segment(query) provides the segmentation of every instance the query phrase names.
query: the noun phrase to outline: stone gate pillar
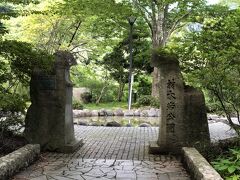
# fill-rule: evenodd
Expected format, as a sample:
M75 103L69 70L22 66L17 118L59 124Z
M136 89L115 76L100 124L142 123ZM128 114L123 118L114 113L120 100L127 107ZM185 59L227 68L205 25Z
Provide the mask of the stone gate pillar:
M69 71L70 67L75 61L72 55L68 52L60 51L55 54L55 63L54 68L52 73L47 74L41 70L35 70L31 78L30 87L31 105L28 110L26 117L25 124L25 136L27 140L31 143L36 143L41 145L41 149L46 150L64 152L72 152L82 144L82 140L76 140L74 136L73 116L72 107L72 84L69 77Z
M159 128L159 136L157 142L150 142L150 153L166 153L170 152L178 154L183 146L201 146L210 142L210 138L209 133L206 111L204 96L202 92L194 88L189 86L185 86L181 73L179 64L178 60L174 57L165 57L159 56L155 53L153 60L153 65L159 68L160 74L160 84L159 82L160 90L159 94L160 100L160 112L161 112Z

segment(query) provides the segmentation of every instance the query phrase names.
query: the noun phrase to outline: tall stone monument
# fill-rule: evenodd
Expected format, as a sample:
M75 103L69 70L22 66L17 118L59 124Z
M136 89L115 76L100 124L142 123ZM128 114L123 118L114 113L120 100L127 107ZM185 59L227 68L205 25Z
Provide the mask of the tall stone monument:
M202 92L190 86L186 86L183 80L180 69L178 59L172 56L167 57L165 56L161 56L156 53L153 58L153 66L158 67L160 71L160 84L159 82L160 90L160 109L161 113L159 129L159 136L157 142L150 142L150 153L166 153L171 152L176 154L180 153L181 147L188 146L198 146L196 147L203 146L210 143L210 139L206 111L204 96Z
M36 143L40 144L42 150L46 150L64 152L71 152L83 144L81 140L76 140L74 136L73 116L72 107L72 90L73 86L70 79L69 74L69 70L72 65L74 65L75 61L73 57L70 53L64 51L60 51L55 54L55 62L54 67L52 72L47 74L42 70L36 69L33 73L30 83L30 87L31 105L27 112L25 123L25 136L27 140L31 143Z

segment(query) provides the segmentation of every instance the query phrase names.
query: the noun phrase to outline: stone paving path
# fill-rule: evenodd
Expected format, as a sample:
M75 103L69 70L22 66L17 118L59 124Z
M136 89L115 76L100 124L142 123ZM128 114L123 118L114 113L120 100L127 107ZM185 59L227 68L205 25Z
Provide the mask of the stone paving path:
M43 153L40 159L33 165L16 175L13 179L18 180L25 180L29 179L34 180L44 180L48 179L65 180L73 180L106 179L117 179L126 180L130 179L149 180L153 180L157 179L164 180L189 180L190 178L185 169L183 168L179 157L168 155L150 155L148 152L149 141L157 140L158 132L158 128L156 127L135 128L131 127L105 127L83 126L75 126L75 131L76 137L84 140L84 146L74 153L73 154L53 153Z

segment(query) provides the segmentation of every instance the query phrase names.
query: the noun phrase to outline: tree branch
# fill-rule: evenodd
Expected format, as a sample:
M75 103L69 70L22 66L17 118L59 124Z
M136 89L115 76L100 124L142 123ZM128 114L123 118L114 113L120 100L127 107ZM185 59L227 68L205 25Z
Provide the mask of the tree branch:
M137 0L133 0L134 3L139 10L144 19L148 25L152 33L153 31L152 24L146 15L145 12L147 12L150 18L153 19L153 15L151 15L149 11L145 10L147 11L144 10L147 8L142 9L142 6L141 6L139 1Z
M188 17L191 12L190 10L189 12L183 15L175 21L169 31L169 35L171 35L173 31L174 31L180 27L177 27L181 21L187 17L187 15Z
M69 42L68 48L69 47L70 47L77 33L77 32L79 29L81 25L82 21L79 21L73 34L70 41Z

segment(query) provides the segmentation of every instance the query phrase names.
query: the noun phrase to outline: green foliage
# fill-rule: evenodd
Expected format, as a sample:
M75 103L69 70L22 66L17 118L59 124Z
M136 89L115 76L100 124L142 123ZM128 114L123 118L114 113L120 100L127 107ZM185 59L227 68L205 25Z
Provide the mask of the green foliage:
M141 96L144 95L150 95L151 93L151 79L150 75L149 75L143 74L145 75L140 75L136 78L135 79L134 86L133 88L136 93Z
M229 180L238 180L240 177L240 149L238 148L234 149L229 149L229 150L228 154L222 157L217 158L212 164L213 164L215 169L225 178Z
M27 43L15 41L1 41L0 43L0 47L1 51L0 52L0 56L1 56L8 60L11 68L12 73L14 73L17 77L23 81L28 79L32 72L35 68L43 69L50 72L53 66L53 56L47 54L47 53L33 49L32 45Z
M0 94L0 110L4 112L20 112L24 113L24 111L26 107L26 99L27 101L26 97L22 96L18 94L12 94L7 93L3 94Z
M110 77L117 81L119 85L118 92L118 101L121 101L122 99L125 84L128 83L129 73L129 40L130 39L126 38L116 46L114 47L112 52L105 55L102 61L99 61L99 65L100 63L104 68L108 70L109 72ZM135 33L133 36L133 74L135 75L135 79L138 79L138 76L152 71L152 69L150 66L150 44L148 40L146 38L146 34Z
M35 68L41 68L47 71L50 71L52 67L53 57L45 53L40 51L34 50L30 44L16 41L0 41L0 65L0 104L1 110L7 112L7 111L14 112L24 112L26 105L26 101L28 100L28 96L24 93L23 89L19 89L21 84L23 86L27 86L32 72Z
M204 88L209 96L208 100L210 100L214 106L210 107L210 109L218 109L225 113L230 125L235 129L238 134L240 134L240 127L232 122L231 118L233 114L239 116L240 105L239 100L240 96L239 79L235 78L240 76L240 60L239 56L240 50L240 36L238 32L240 31L240 10L229 10L226 8L218 8L217 6L210 10L212 11L221 9L222 11L218 12L218 16L209 12L203 20L201 26L197 29L190 29L190 31L177 38L180 42L181 46L177 47L177 53L181 61L182 66L185 73L185 77L188 82L189 83L199 87Z
M149 95L144 95L146 96L142 96L138 99L136 104L134 105L135 107L148 106L159 108L160 104L159 100L154 97Z
M81 110L85 107L83 105L80 101L76 100L73 100L73 105L72 103L73 109L76 109Z
M90 89L91 93L91 100L92 102L96 102L104 86L105 87L106 86L101 102L110 102L115 100L117 95L117 88L114 84L114 82L108 79L108 75L100 67L93 64L87 65L79 64L79 65L72 68L71 71L71 78L76 87L85 87Z

